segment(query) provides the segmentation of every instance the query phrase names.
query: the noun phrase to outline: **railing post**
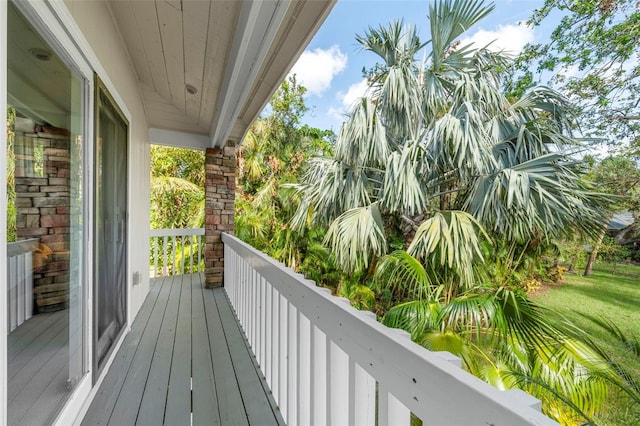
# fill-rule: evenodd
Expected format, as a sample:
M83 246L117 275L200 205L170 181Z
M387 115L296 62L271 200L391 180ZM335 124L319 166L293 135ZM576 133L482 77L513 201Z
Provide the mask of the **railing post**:
M298 351L297 355L298 361L298 369L297 373L298 377L298 424L303 425L311 424L311 357L310 353L311 347L311 323L309 319L298 311Z
M299 332L298 309L292 304L288 302L288 345L287 349L288 355L288 361L287 365L288 373L288 382L287 386L288 390L287 416L286 421L288 425L297 426L298 410L298 378L297 374L298 370L298 358L297 358L299 339Z
M164 235L163 242L163 276L167 276L168 274L167 259L167 255L168 237Z

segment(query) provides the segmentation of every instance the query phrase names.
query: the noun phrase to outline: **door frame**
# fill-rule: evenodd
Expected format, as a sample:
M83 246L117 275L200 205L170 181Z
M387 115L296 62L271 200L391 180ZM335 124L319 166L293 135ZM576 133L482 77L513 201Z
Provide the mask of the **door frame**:
M97 73L94 73L93 114L93 140L91 141L94 160L91 165L93 177L92 186L93 199L92 210L93 244L97 243L97 238L95 226L95 217L97 210L97 200L95 188L97 184L97 176L95 172L96 162L95 153L98 135L98 119L100 99L100 94L103 93L118 116L126 124L126 164L127 168L126 185L127 216L125 220L125 230L126 236L124 244L125 250L124 268L125 290L124 323L121 330L117 334L105 357L105 363L99 367L98 352L98 322L96 316L99 312L98 307L98 269L94 267L90 283L94 297L90 302L92 306L92 316L91 320L92 340L88 343L91 347L91 366L92 384L95 385L105 368L110 365L110 359L116 351L123 336L129 328L129 302L130 298L128 282L129 258L129 228L128 211L130 204L129 172L130 142L130 130L131 126L129 120L112 95L110 90L104 83ZM95 256L89 261L95 266Z

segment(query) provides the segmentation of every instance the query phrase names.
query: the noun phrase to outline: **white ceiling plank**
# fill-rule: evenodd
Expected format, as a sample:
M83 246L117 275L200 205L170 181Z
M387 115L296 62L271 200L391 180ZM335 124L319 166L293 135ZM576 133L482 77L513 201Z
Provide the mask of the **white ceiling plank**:
M111 2L109 5L116 21L121 35L126 45L137 75L140 82L145 85L154 87L154 83L146 56L146 54L131 4L125 1Z
M224 144L229 138L238 141L312 37L337 0L168 0L118 0L111 5L112 13L119 27L140 81L148 123L153 127L200 133L208 133L211 137L211 146ZM186 94L185 84L192 84L199 92L195 96Z
M225 65L229 58L235 34L237 30L239 17L243 2L229 1L214 1L211 5L208 37L206 49L203 90L203 94L215 93L217 96L203 96L199 122L211 124L215 110L217 100L220 95L220 88L224 77Z
M132 1L131 4L135 17L135 22L143 42L143 46L146 53L146 57L156 91L167 100L171 99L160 31L158 27L158 21L155 3L148 1Z
M193 85L198 91L195 95L186 94L186 114L191 117L195 117L199 118L203 91L203 83L205 56L201 53L206 50L207 42L207 36L209 29L209 22L211 3L200 1L184 1L183 6L184 50L185 78L185 83Z
M178 131L194 133L201 133L202 131L195 122L191 121L190 117L180 116L167 112L159 111L155 111L153 115L153 120L149 121L149 126L152 127L167 129Z
M163 1L156 1L156 7L158 16L158 20L168 80L171 102L180 110L184 113L186 100L185 95L185 74L184 51L184 44L189 41L184 39L182 15L182 10L167 2Z

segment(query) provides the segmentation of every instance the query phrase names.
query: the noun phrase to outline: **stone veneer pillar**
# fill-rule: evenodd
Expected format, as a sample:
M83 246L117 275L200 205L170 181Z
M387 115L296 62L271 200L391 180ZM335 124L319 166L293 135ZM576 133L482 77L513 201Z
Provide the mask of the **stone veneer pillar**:
M221 287L223 283L224 261L224 249L221 237L222 232L234 233L235 192L235 172L236 166L235 143L229 141L224 149L210 148L206 149L205 166L206 179L205 200L205 288Z

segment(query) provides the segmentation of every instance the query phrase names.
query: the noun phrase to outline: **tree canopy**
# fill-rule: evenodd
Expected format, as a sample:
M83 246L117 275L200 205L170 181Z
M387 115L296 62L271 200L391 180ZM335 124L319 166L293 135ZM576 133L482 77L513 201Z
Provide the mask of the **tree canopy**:
M544 4L536 10L526 24L535 27L546 21L560 19L547 42L529 44L519 56L517 63L520 74L514 89L517 94L539 82L549 82L556 85L576 103L580 128L585 135L605 138L610 142L617 142L621 140L636 141L640 135L640 70L637 47L640 39L640 11L635 0L585 0L569 1L545 0Z
M371 27L356 38L364 50L377 56L379 63L367 72L369 91L352 107L337 137L333 156L312 158L302 182L297 187L302 199L292 223L299 230L311 223L329 227L325 240L342 269L356 276L373 277L380 295L387 292L390 308L383 312L384 323L410 331L415 341L432 350L447 350L461 357L468 370L501 388L522 387L543 400L545 412L566 422L587 419L603 405L608 389L600 374L612 373L604 361L598 365L599 355L571 335L546 323L544 312L520 290L524 283L514 278L516 270L530 269L529 257L538 257L554 239L571 236L576 231L595 236L605 221L604 197L583 178L583 168L576 159L582 141L573 137L572 107L564 96L548 88L532 88L515 98L504 93L503 82L511 60L502 54L458 42L468 30L493 10L493 6L474 0L440 0L430 4L429 21L432 38L424 43L415 28L398 20L380 28Z

